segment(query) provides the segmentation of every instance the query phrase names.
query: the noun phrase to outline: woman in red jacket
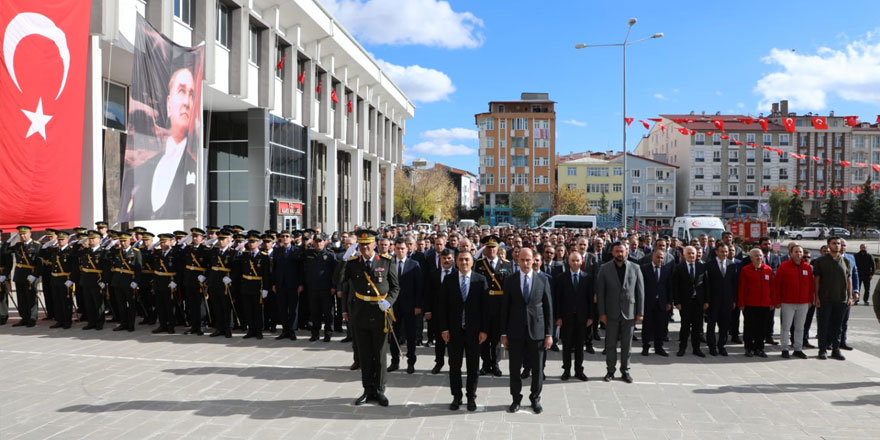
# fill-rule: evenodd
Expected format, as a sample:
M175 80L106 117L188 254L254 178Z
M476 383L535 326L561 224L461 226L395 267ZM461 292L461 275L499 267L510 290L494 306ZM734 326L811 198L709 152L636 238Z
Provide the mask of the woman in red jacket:
M751 264L742 268L738 287L738 308L743 311L744 321L743 329L746 357L758 356L764 358L768 357L764 350L764 338L768 331L770 313L773 308L771 293L771 286L773 282L773 272L771 267L763 263L763 253L760 248L755 248L749 253Z
M789 332L793 322L794 325L794 356L804 359L808 357L803 351L803 332L804 324L808 310L814 299L815 283L811 266L803 260L803 250L801 246L794 245L789 251L790 259L782 263L777 269L774 281L773 290L774 306L781 309L781 329L782 357L789 358Z

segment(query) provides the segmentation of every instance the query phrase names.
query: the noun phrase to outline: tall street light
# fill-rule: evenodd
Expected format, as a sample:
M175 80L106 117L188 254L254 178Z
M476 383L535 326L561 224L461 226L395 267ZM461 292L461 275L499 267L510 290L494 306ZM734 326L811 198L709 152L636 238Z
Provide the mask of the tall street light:
M623 113L624 117L623 126L623 175L624 173L623 186L622 221L622 228L626 231L627 207L627 197L629 188L627 184L628 173L627 164L627 157L626 134L627 125L625 119L627 117L626 106L626 48L631 45L652 39L663 37L664 33L656 33L651 36L632 41L628 40L632 27L637 21L636 17L628 20L628 28L626 36L622 43L610 44L588 44L580 43L575 45L575 49L580 49L596 47L622 47L623 51Z

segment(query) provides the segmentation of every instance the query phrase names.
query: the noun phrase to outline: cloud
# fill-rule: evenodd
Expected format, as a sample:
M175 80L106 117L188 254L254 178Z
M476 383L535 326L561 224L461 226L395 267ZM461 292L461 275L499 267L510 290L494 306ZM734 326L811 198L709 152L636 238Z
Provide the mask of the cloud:
M679 89L676 88L671 91L674 93L679 93Z
M660 93L656 93L652 96L655 98L659 100L664 100L668 99L662 94Z
M745 108L745 104L741 102L738 102L736 105L738 109L742 109Z
M429 130L421 133L421 138L431 140L433 141L446 142L453 140L478 140L478 133L476 130L464 128L454 128L450 129L440 128L442 129Z
M723 92L719 90L716 90L715 92L716 96L723 96Z
M413 152L438 156L474 155L478 152L474 148L463 145L458 145L445 142L440 143L436 142L426 141L414 145L411 149Z
M424 45L451 49L462 48L475 48L483 45L484 37L479 30L484 24L482 20L469 12L455 12L447 1L431 0L320 0L336 19L340 22L362 42L368 44L395 45Z
M572 125L580 127L584 127L588 124L586 122L580 121L574 119L570 119L568 120L562 120L561 122L565 124Z
M404 66L397 65L378 59L377 63L380 67L403 91L412 101L427 103L446 100L456 89L451 80L445 73L437 70L423 67L418 65Z
M780 99L788 99L791 107L803 110L821 110L826 109L829 95L834 95L844 100L880 105L880 44L878 32L869 32L863 40L850 42L842 50L836 50L826 47L820 47L815 54L799 54L790 50L772 49L769 55L763 58L764 63L781 66L782 71L768 74L758 80L754 90L762 96L759 107L765 110Z

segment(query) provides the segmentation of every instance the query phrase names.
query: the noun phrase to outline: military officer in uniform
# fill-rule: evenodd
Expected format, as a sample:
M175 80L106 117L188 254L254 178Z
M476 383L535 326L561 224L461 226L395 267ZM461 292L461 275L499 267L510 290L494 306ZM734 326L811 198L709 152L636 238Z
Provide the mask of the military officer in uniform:
M39 241L41 248L39 253L39 257L42 262L42 267L40 271L41 284L43 292L44 310L46 314L45 320L55 320L55 307L54 302L55 296L52 292L53 288L53 284L51 281L51 272L52 266L51 257L55 251L57 242L56 233L55 229L47 229L44 235Z
M139 304L143 313L143 320L138 324L145 325L152 325L156 323L157 316L156 301L154 290L153 288L154 256L153 242L155 235L139 227L133 229L139 237L140 246L138 248L143 258L143 269L138 295Z
M248 236L245 250L239 255L237 261L238 271L241 275L240 287L241 307L240 313L244 320L243 325L247 326L248 331L244 337L246 339L253 337L263 339L263 304L271 287L271 261L267 253L260 250L261 235L253 234Z
M6 252L6 243L1 241L0 242L0 325L5 325L8 320L8 296L11 290L8 277L11 270L12 262L11 254ZM2 236L2 229L0 229L0 236Z
M158 313L158 327L151 332L155 334L165 332L171 334L175 333L174 327L177 320L174 311L178 290L182 282L183 274L180 270L183 265L180 261L182 254L173 250L173 234L159 234L159 248L152 251L151 256L153 272L153 287L155 302Z
M52 287L51 291L54 296L53 304L55 308L56 323L49 328L60 328L69 329L72 324L74 285L73 280L78 278L78 265L75 252L69 244L69 234L64 231L56 231L58 245L52 249L48 259L50 266L50 275Z
M487 342L481 346L483 366L480 370L480 375L492 374L499 377L502 375L498 362L501 354L501 348L500 339L502 331L501 327L500 314L504 292L502 286L506 277L513 272L511 263L498 255L498 246L501 239L496 235L489 235L480 240L484 248L481 258L476 261L473 270L487 279L489 284L488 311L487 315L489 332ZM518 372L511 372L511 374L518 374Z
M87 232L87 247L82 250L79 255L79 276L78 285L83 291L83 302L82 306L88 323L82 330L102 329L105 321L105 315L104 302L110 278L108 260L105 256L105 252L101 245L102 235L94 229Z
M227 230L220 230L217 235L218 239L217 243L208 254L207 263L210 267L207 278L207 286L212 319L215 330L210 336L216 337L221 335L231 339L231 331L230 320L232 309L232 279L236 252L231 246L232 231Z
M187 334L202 335L204 298L209 264L207 261L209 250L204 243L205 230L191 227L192 245L178 251L179 257L176 262L181 266L175 270L182 272L181 285L182 290L179 295L184 298L189 327Z
M36 282L43 264L39 256L41 246L31 238L31 226L17 226L20 241L9 248L7 252L15 256L15 266L14 281L16 288L16 295L19 315L22 319L12 326L24 326L31 327L35 326L38 312Z
M69 243L72 249L74 261L78 271L80 255L83 251L88 248L87 243L88 237L86 228L81 227L73 228L74 234L70 235ZM74 311L78 316L77 320L82 321L86 320L84 315L85 311L84 306L85 302L82 290L78 285L79 281L79 275L71 280L74 282Z
M385 387L388 339L387 334L391 324L389 310L396 299L399 289L397 275L390 256L376 254L375 249L376 231L360 230L355 232L358 242L360 255L351 257L346 263L343 275L343 281L348 283L348 288L351 292L349 303L350 320L357 345L364 393L353 403L359 406L373 399L382 406L387 406L389 402L384 393Z
M333 322L332 310L336 289L333 280L333 273L337 262L336 254L327 249L328 237L323 233L315 233L312 239L311 249L305 251L303 258L304 274L304 289L309 296L308 303L310 307L311 335L310 341L318 340L322 321L324 324L324 342L330 342L332 336Z
M268 287L268 295L262 300L263 306L263 330L269 331L274 334L277 330L277 322L276 318L278 309L276 295L273 289L274 273L271 280L265 280ZM273 230L267 230L260 236L262 241L260 248L261 252L265 253L269 259L270 263L274 261L274 255L278 233Z
M120 314L120 324L112 330L117 331L127 330L131 332L135 330L135 308L143 267L143 257L140 251L132 246L130 234L126 233L118 233L119 248L112 251L112 279L111 284L115 289L118 299L117 309Z

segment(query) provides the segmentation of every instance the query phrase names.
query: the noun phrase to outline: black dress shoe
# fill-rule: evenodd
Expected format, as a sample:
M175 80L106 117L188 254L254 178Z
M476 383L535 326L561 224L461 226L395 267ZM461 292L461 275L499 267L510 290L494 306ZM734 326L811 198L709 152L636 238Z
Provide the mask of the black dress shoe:
M174 327L169 327L167 331L168 334L175 334L175 330Z
M377 401L380 406L386 407L390 404L387 398L383 393L379 392L375 395L375 397Z
M460 397L455 397L451 403L450 402L449 408L450 410L455 411L459 409L462 402Z
M316 334L312 334L310 338L309 337L309 342L314 342L318 340L319 338L320 337Z
M520 403L518 402L513 402L508 408L508 412L510 413L514 413L518 411L520 408Z
M444 364L440 363L435 363L435 365L433 368L432 367L431 374L438 374L441 370Z
M833 350L831 356L829 356L833 359L842 361L846 359L845 358L839 350Z
M161 333L167 331L167 329L163 326L161 326L153 330L152 331L151 333L156 334Z
M531 406L535 414L540 414L543 412L543 408L539 400L533 400Z
M633 379L629 373L627 372L628 373L623 373L622 378L625 382L630 384L633 383Z
M803 359L807 359L809 357L802 351L797 351L797 350L793 352L793 356Z
M387 372L391 372L395 371L399 369L399 363L397 362L392 362L387 368Z
M340 343L347 343L352 341L352 338L348 336L347 336L340 340Z
M289 338L291 334L290 333L286 331L282 331L282 333L274 338L277 340L280 340Z
M489 374L489 372L492 370L488 370L484 367L485 368L481 368L478 373L479 376L483 376Z
M597 334L599 333L597 333L593 335L592 339L596 341L600 341L601 339L601 337Z
M296 334L292 332L290 335L290 340L295 341L297 340L297 338Z
M476 411L477 407L476 403L474 399L468 399L467 406L467 411L471 412Z
M827 355L825 350L820 350L818 353L817 358L821 360L825 360L827 359Z
M758 355L756 356L763 358L767 358L767 356L766 352L762 350L758 350L756 354Z
M656 354L663 357L668 357L669 355L664 348L660 347L655 349L655 354Z
M790 358L790 355L788 350L783 350L781 354L781 357L786 359Z
M263 334L261 333L257 333L255 336L256 339L258 340L262 340L263 338Z
M30 328L35 326L36 325L36 321L32 320L28 322L27 321L26 327Z
M27 324L27 322L23 320L21 320L15 324L12 325L12 327L19 327L26 326Z
M718 353L722 356L728 356L728 353L725 347L721 347L718 349Z
M56 323L48 327L51 329L59 328L63 326L64 325L60 323Z
M530 370L528 369L524 369L521 373L521 379L526 379L530 377Z
M733 336L731 339L731 343L738 344L739 344L743 343L742 339L738 336Z
M205 334L203 331L199 330L198 331L192 332L190 332L191 335L202 336Z
M676 354L676 356L681 357L683 357L685 355L686 351L684 348L680 348Z
M230 329L227 329L224 333L225 338L230 338L232 337L232 333Z
M71 325L69 324L65 324L60 328L65 329L70 329L71 327Z
M693 354L698 357L704 358L706 357L705 353L698 349L698 350L693 351Z
M586 348L586 352L590 354L595 354L595 350L593 346L591 345L587 345Z
M854 348L846 344L840 344L839 347L839 349L851 351Z
M357 362L353 362L353 364L348 368L352 371L358 370L359 368L359 363Z
M555 343L551 345L550 350L554 352L559 352L560 350L557 344L556 345Z
M369 400L369 396L366 392L363 394L355 400L353 404L356 406L360 406L368 402Z
M714 347L710 347L709 350L709 354L712 356L717 356L717 349Z
M568 370L564 370L563 374L561 376L561 380L565 381L569 380L571 376L569 371Z
M769 337L765 339L765 343L771 345L779 345L779 342L775 340L771 337Z
M123 325L119 325L112 330L115 331L122 331L127 330L127 327Z
M815 346L810 343L805 341L803 344L803 348L808 349L812 349L817 347Z
M249 339L253 337L255 337L255 335L251 333L248 333L243 336L243 339Z
M412 365L408 365L406 371L407 374L413 374L415 371L414 366Z
M614 374L612 373L608 373L603 377L603 381L607 382L611 382L613 380L614 376Z
M501 377L502 375L502 373L499 367L497 365L495 366L494 366L492 370L492 374L496 377Z
M216 330L209 335L211 337L217 337L225 335L223 334L225 333L221 330Z
M329 333L325 333L324 338L324 342L330 342L332 337L330 333L328 332Z
M644 356L649 356L649 347L647 346L643 346L641 353Z
M588 377L582 372L576 372L575 375L576 378L582 381L588 381Z
M6 324L8 320L8 316L2 316L4 317L0 317L0 325L4 325Z

